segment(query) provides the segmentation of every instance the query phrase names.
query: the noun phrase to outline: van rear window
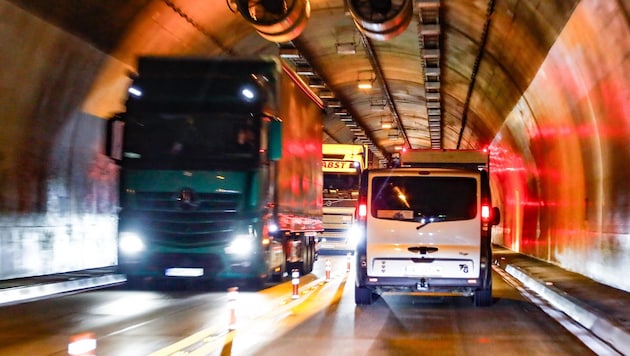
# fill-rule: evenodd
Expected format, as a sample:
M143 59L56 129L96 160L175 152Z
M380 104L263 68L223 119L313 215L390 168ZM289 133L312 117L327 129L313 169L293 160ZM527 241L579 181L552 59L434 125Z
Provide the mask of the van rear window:
M447 177L390 176L386 177L373 177L371 191L371 215L376 218L425 222L461 220L473 219L477 214L477 179L469 177Z

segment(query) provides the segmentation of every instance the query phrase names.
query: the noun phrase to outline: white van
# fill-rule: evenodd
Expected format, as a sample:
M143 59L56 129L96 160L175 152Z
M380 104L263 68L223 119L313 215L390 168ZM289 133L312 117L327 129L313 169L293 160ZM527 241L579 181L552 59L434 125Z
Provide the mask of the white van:
M356 250L357 275L355 289L355 301L358 305L371 304L375 297L387 292L442 296L447 295L472 296L476 306L492 305L491 226L499 223L499 208L492 208L488 173L489 165L488 155L481 151L411 150L401 155L401 168L368 170L363 173L359 195L358 217L362 231Z

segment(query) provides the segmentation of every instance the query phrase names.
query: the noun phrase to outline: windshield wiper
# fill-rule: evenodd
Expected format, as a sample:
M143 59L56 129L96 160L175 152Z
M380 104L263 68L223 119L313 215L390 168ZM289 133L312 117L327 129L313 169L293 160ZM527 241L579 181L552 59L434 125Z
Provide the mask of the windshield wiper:
M425 226L431 223L436 222L440 222L446 220L446 216L444 215L440 215L436 217L423 217L419 218L420 225L416 226L416 230L419 230Z

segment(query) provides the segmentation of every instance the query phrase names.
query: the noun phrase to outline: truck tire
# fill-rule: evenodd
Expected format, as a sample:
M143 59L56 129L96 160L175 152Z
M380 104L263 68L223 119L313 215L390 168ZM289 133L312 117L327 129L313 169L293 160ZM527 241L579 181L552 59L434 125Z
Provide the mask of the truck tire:
M286 255L287 254L283 252L283 260L284 262L280 264L280 271L275 273L272 269L271 276L271 281L274 282L278 283L283 281L284 275L287 271Z
M247 282L247 288L252 291L257 292L265 288L265 279L257 277L256 277L249 279Z
M313 255L314 253L313 248L313 244L309 243L308 243L302 252L302 262L300 268L300 275L305 275L310 273L313 269Z
M307 257L305 261L305 269L304 274L307 274L312 272L313 271L314 263L314 244L310 243L307 249Z
M355 304L360 305L369 305L373 303L374 297L372 292L369 288L355 286Z

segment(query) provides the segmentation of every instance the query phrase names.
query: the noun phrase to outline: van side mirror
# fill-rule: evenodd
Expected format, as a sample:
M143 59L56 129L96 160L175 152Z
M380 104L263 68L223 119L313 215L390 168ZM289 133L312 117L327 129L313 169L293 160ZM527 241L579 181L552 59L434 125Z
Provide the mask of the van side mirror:
M268 159L271 161L275 161L279 160L282 156L282 121L276 119L269 122L268 133Z
M501 219L501 215L500 211L498 207L493 207L493 212L492 217L493 215L492 221L492 225L497 225L499 224Z

